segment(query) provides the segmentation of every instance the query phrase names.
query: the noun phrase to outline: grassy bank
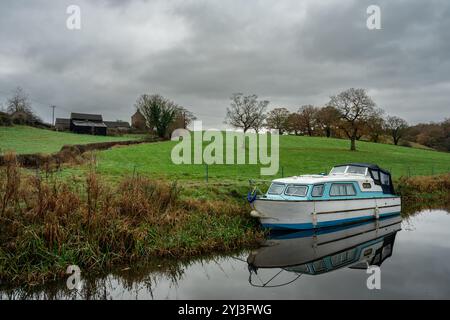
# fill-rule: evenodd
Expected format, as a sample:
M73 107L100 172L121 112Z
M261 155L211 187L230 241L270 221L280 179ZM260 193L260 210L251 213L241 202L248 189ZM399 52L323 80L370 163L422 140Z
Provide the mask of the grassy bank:
M51 153L59 151L63 145L95 143L101 142L120 141L138 139L143 135L106 136L98 136L81 134L77 134L65 132L58 132L50 130L42 129L26 126L20 126L4 127L0 126L0 149L2 152L13 151L18 154L33 153Z
M223 194L221 199L196 199L183 195L190 190L183 190L175 183L168 183L137 176L125 178L115 185L107 184L94 172L88 173L82 183L58 179L51 175L23 175L12 155L6 167L1 167L0 190L0 279L9 282L34 283L63 276L68 265L75 264L91 273L104 272L110 267L154 257L184 258L214 252L222 252L253 245L261 238L262 234L255 221L249 218L242 199L231 194Z

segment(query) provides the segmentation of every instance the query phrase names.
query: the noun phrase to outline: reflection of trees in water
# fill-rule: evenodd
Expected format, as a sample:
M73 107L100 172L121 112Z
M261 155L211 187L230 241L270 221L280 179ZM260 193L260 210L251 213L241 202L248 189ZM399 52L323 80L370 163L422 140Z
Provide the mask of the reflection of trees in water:
M440 199L438 202L434 199L430 202L425 201L422 199L416 199L407 201L403 201L402 206L401 215L404 220L414 216L426 210L441 210L445 211L450 212L450 193L448 197Z
M168 283L170 288L178 288L179 282L185 276L185 269L195 264L199 264L201 267L211 262L213 262L219 265L229 257L226 256L209 256L201 259L180 261L162 260L155 261L145 264L133 266L133 269L126 268L121 270L114 271L105 276L89 278L84 278L82 273L81 290L69 290L66 285L66 281L49 282L44 285L22 287L6 288L1 288L0 293L0 300L74 300L78 299L85 300L99 300L122 299L126 298L131 299L137 299L140 293L144 292L147 298L154 299L154 291L160 282Z

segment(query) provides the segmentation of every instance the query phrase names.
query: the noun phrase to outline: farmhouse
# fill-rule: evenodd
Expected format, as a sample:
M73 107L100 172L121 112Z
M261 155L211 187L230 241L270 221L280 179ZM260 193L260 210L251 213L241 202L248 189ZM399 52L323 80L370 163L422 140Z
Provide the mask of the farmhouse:
M103 120L102 115L94 114L71 113L70 122L70 129L72 132L79 133L99 135L107 135L107 127Z
M140 130L145 131L148 129L145 118L139 110L138 110L132 115L131 120L131 124L133 128Z

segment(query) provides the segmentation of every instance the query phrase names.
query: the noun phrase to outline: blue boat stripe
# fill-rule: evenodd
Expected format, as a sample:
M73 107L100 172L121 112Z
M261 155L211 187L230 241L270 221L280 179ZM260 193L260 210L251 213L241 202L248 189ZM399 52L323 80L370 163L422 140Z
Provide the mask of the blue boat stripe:
M342 219L330 221L320 222L319 221L315 227L312 223L304 223L282 224L262 224L263 228L278 229L297 229L301 230L306 229L310 229L333 226L351 223L367 220L376 220L372 214L371 216L365 216L353 218ZM391 213L380 214L379 217L384 217L396 215L400 215L400 211Z

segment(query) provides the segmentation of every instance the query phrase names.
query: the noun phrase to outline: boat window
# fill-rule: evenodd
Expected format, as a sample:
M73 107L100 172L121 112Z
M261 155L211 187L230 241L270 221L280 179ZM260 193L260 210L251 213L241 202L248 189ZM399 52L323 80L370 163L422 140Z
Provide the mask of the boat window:
M366 175L366 167L354 166L348 166L346 173L357 174Z
M288 187L286 189L285 194L291 196L299 196L303 197L306 196L308 188L307 186L301 185L288 185Z
M268 191L268 195L269 194L277 195L282 193L285 187L285 185L284 184L276 183L272 183Z
M330 170L330 174L337 174L344 173L347 167L348 166L336 166L338 167L333 167L331 171Z
M330 196L352 196L356 195L356 191L353 185L354 184L346 183L333 183L330 190Z
M338 253L332 256L331 257L330 259L333 267L337 267L344 264L347 264L355 259L356 255L356 248L339 253Z
M379 181L380 179L379 171L377 170L370 170L373 179Z
M285 270L288 271L302 273L306 273L310 274L311 273L309 269L307 264L302 265L290 267L286 267Z
M321 260L318 260L312 263L313 268L315 272L316 273L321 272L326 270L326 267L324 262L321 258Z
M385 185L390 185L390 182L389 175L382 172L380 173L381 177L381 183Z
M323 194L324 189L324 185L322 184L320 185L314 185L312 191L311 195L313 196L311 197L321 197Z
M371 183L364 183L362 184L363 188L368 189L372 188L371 187Z

